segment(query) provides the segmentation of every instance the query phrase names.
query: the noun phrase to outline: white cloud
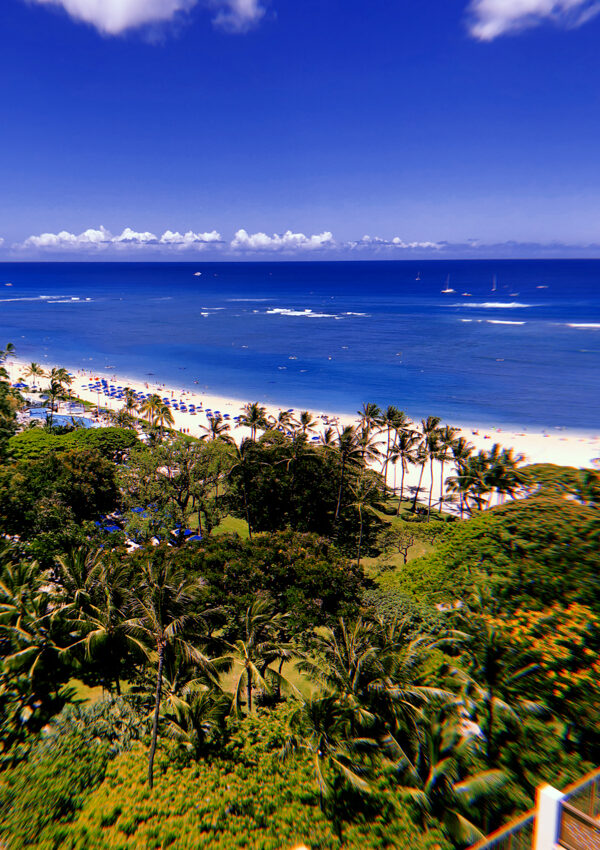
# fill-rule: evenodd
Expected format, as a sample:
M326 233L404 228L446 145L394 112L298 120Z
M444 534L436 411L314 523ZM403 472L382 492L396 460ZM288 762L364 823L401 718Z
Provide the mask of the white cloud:
M264 15L266 10L259 0L213 0L212 5L218 8L213 20L213 24L229 32L244 32L259 22Z
M114 235L103 226L98 229L89 229L77 234L64 230L57 233L49 232L30 236L21 243L13 246L14 249L24 251L94 253L99 251L155 249L165 251L188 249L201 250L208 246L219 247L222 242L220 234L215 230L204 233L187 232L183 234L167 229L160 237L149 231L139 232L127 227L119 234Z
M336 246L331 232L326 232L308 237L302 233L294 233L289 230L282 234L276 234L269 236L261 231L250 235L245 229L239 229L230 244L231 249L238 251L294 252L300 250L318 250Z
M167 230L160 238L160 244L175 246L182 248L190 246L197 246L222 242L221 235L215 230L204 233L195 233L190 230L183 234Z
M568 27L578 27L600 12L600 0L471 0L468 12L470 19L469 31L474 37L483 41L490 41L501 35L512 33L535 26L544 21L550 21Z
M153 24L163 23L189 11L198 4L199 0L27 0L31 3L62 8L74 19L91 25L105 35L117 35L129 30ZM266 11L260 0L202 0L203 5L207 5L214 10L213 24L229 32L244 32L260 21Z
M92 25L104 34L115 35L130 29L154 23L171 20L179 13L187 11L196 5L197 0L29 0L38 4L60 6L73 18Z

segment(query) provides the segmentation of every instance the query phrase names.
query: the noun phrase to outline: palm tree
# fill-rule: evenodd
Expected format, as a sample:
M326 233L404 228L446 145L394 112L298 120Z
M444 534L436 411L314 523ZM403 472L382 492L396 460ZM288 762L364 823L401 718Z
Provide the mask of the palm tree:
M460 469L462 464L464 464L472 454L474 447L468 442L466 438L461 436L454 440L451 446L452 457L457 473ZM460 512L461 519L463 518L464 508L464 494L460 485L456 485L454 476L446 479L445 484L447 491L454 492L458 492L459 496Z
M33 377L33 388L35 389L36 385L35 380L37 378L42 378L46 377L46 372L37 362L33 362L28 365L24 373L24 377Z
M312 760L320 798L320 808L324 810L324 801L332 796L333 785L327 773L337 774L353 788L364 793L370 792L370 786L364 775L365 771L357 758L357 753L362 750L375 748L376 742L364 737L356 739L349 730L348 710L338 700L334 694L314 697L301 703L292 713L289 720L290 733L282 749L282 756L286 757L299 749L307 752Z
M172 648L202 667L209 667L208 660L186 640L186 630L200 618L193 614L201 589L201 580L187 578L183 570L168 563L154 563L150 561L143 567L140 589L133 602L138 616L128 624L132 634L149 649L153 646L156 652L157 664L155 700L148 768L148 785L153 788L153 769L158 733L158 727L163 681L163 671L167 649Z
M249 538L252 540L252 527L249 508L249 483L251 479L251 456L252 448L254 444L252 438L246 438L241 441L239 446L234 443L233 448L235 455L235 460L229 471L230 476L235 470L239 471L241 477L244 512L248 527Z
M427 453L430 465L430 485L428 507L428 520L431 512L432 495L434 479L433 474L433 465L434 461L438 456L440 448L439 439L439 426L441 419L436 416L430 416L421 420L421 430L424 438L423 444Z
M162 441L165 426L171 427L174 423L174 416L169 406L165 403L161 401L156 410L153 424L160 428L160 436Z
M357 412L359 417L359 424L361 428L369 433L380 425L381 413L379 406L374 403L365 403L359 411Z
M348 466L357 462L361 455L361 449L356 429L352 426L347 426L340 432L338 432L336 449L338 453L340 465L340 472L337 504L334 519L334 524L338 521L340 513L346 480L345 478Z
M429 455L425 445L422 441L418 446L414 462L414 464L421 468L418 485L415 489L414 497L412 507L412 512L416 512L416 503L421 490L421 485L425 467L429 459Z
M61 367L59 368L53 367L49 374L50 383L55 382L59 384L64 392L70 397L70 388L73 382L73 378L65 367Z
M314 419L309 411L302 411L297 419L293 422L303 435L305 435L309 432L315 432L317 425L317 420Z
M401 466L401 483L399 499L396 513L399 516L403 499L403 495L405 475L408 469L408 464L415 464L417 459L417 448L420 443L420 436L413 432L402 430L397 435L390 457L391 462L395 465L398 460L400 460Z
M129 387L124 387L124 402L123 409L129 414L133 416L138 410L138 402L136 394L134 390Z
M487 453L480 450L475 456L468 456L463 460L457 460L455 475L447 478L445 483L448 492L458 492L460 499L461 518L465 509L471 515L474 504L481 511L485 503L485 495L490 492L489 475L489 461ZM472 499L473 505L468 504Z
M8 342L4 349L0 349L0 364L4 362L10 356L14 354L15 348L14 344Z
M387 475L388 465L391 459L391 453L393 446L400 435L406 432L410 425L412 424L405 413L394 406L390 405L383 411L378 419L378 422L382 428L387 431L387 442L382 471L386 485L387 483ZM394 431L394 441L392 441L392 434Z
M380 484L377 480L374 473L368 474L363 470L351 487L353 499L350 506L357 509L359 514L359 530L357 546L357 566L360 567L361 554L363 534L364 514L369 511L373 512L373 504L374 498L381 488Z
M336 434L332 427L327 427L320 435L319 440L320 444L325 447L330 449L335 446L336 440Z
M466 705L482 716L480 721L486 740L485 755L488 766L496 766L500 752L496 734L497 718L510 719L518 723L520 713L539 714L543 711L540 705L522 697L516 692L522 680L539 669L532 653L526 654L514 646L506 636L511 624L499 617L495 617L485 610L485 604L480 595L474 595L471 605L459 611L458 616L464 631L471 636L467 649L471 660L470 669L463 674L463 693Z
M195 681L185 684L180 698L171 697L169 711L165 716L166 724L165 733L196 759L200 757L210 739L221 736L225 730L227 717L231 711L231 697L213 686L208 687Z
M63 386L58 381L52 380L48 389L46 392L48 400L50 404L50 419L49 426L52 427L54 410L55 410L55 405L57 401L64 399L65 396Z
M441 512L444 498L444 479L443 475L445 462L449 461L453 456L453 446L459 429L449 426L445 426L438 431L438 449L437 458L441 465L440 488L440 493L439 512Z
M226 433L230 430L230 425L223 418L222 414L218 413L208 419L208 426L200 426L205 433L202 437L203 440L207 439L211 441L218 440L223 442L232 443L233 441L232 437Z
M241 715L242 694L245 689L246 714L252 714L253 698L253 691L257 686L268 692L270 687L267 679L272 678L278 683L282 681L281 666L283 661L291 657L291 649L288 643L282 642L280 636L285 626L288 615L273 612L271 604L263 599L257 599L246 611L244 619L243 637L233 642L224 642L230 651L215 660L215 665L228 669L238 667L232 709L237 716ZM277 661L280 665L278 672L269 666Z
M161 398L156 394L152 394L143 401L139 408L140 412L147 420L151 426L154 425L156 415L158 411L163 403Z
M99 665L103 683L114 683L117 694L121 693L120 680L124 662L131 654L144 657L147 648L132 634L126 614L126 606L130 591L126 569L121 563L116 565L102 561L100 552L86 552L80 549L70 556L68 560L58 558L62 570L67 564L69 568L61 577L61 585L68 590L73 603L67 615L77 633L84 635L68 647L69 654L78 655L82 649L86 660ZM75 594L69 588L74 578Z
M279 410L277 417L272 415L268 417L268 424L271 429L275 430L284 431L288 430L293 421L292 413L288 410Z
M254 442L256 438L256 433L258 429L262 430L268 428L268 422L266 414L266 408L260 406L258 402L244 404L242 411L239 421L239 426L249 427L251 431L251 438Z
M462 846L483 839L483 834L470 818L479 811L480 806L473 808L477 802L498 791L509 779L501 770L489 770L465 776L462 765L469 762L480 746L477 736L465 734L463 723L453 704L443 704L434 707L424 715L419 724L420 745L415 763L408 763L403 759L400 770L404 775L402 789L405 794L409 794L421 812L424 828L428 820L435 819L441 823L452 840Z

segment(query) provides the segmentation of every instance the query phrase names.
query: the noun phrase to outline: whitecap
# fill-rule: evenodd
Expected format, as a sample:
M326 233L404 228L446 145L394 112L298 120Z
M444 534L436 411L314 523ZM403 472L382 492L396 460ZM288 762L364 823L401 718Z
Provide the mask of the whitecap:
M459 303L448 305L454 307L465 307L474 308L491 309L510 308L508 309L521 308L529 308L534 305L517 302L486 302L480 303L462 302Z
M266 311L267 314L275 314L284 316L314 318L340 318L332 314L322 313L314 313L311 309L300 310L296 310L285 308L273 308Z
M519 321L497 320L487 320L486 319L487 323L505 325L523 325L526 323L523 321Z
M569 327L583 329L600 329L600 323L567 323L568 328Z
M370 315L364 312L347 312L343 315L351 316L362 317L367 317Z

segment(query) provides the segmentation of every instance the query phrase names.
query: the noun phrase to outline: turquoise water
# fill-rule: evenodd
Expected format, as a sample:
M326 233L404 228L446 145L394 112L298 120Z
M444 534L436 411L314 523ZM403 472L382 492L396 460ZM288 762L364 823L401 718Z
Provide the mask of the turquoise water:
M365 401L396 405L414 416L435 414L453 422L527 426L567 426L593 430L600 428L600 261L465 261L314 263L0 264L0 342L13 341L21 358L103 371L110 367L117 375L164 381L250 400L270 401L287 406L354 412Z

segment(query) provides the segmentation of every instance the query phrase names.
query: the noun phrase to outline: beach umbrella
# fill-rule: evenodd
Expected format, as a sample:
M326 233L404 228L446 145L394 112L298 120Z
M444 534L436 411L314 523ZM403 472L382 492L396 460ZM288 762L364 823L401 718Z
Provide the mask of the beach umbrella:
M202 541L202 536L200 535L196 534L189 537L188 537L186 542L198 542Z

